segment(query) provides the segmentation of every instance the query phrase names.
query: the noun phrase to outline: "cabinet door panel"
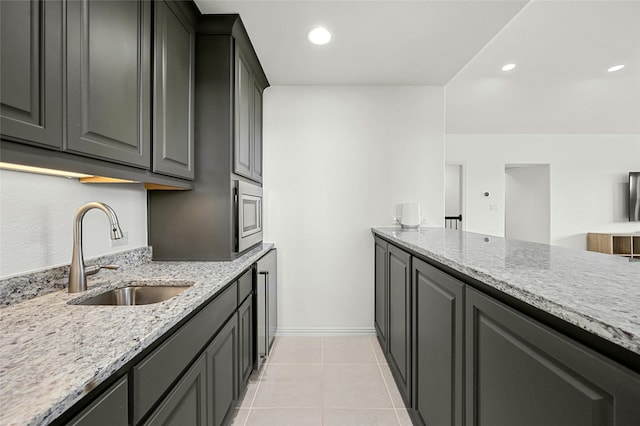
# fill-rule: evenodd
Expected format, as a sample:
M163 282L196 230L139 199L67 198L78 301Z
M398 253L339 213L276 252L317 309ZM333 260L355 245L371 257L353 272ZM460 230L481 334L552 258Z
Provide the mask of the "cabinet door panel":
M401 393L408 404L410 403L410 394L411 378L410 374L411 316L411 308L410 304L411 298L411 276L410 255L393 245L388 245L388 271L389 293L389 319L388 348L391 368Z
M128 404L127 393L128 385L127 378L125 376L108 389L95 401L80 414L68 423L69 426L126 426L128 423Z
M154 95L154 146L153 171L179 177L194 178L193 162L194 146L194 97L195 31L178 9L163 1L155 2L155 22Z
M251 138L253 133L251 112L253 108L252 100L253 88L254 87L251 75L245 59L240 51L236 46L235 77L235 91L236 95L235 104L235 124L234 147L234 172L248 178L252 178L252 157Z
M142 167L148 168L150 157L150 3L146 1L81 1L69 1L67 8L67 84L68 130L67 149L74 152Z
M385 353L387 352L387 343L388 324L387 320L388 310L388 300L387 296L388 292L388 284L386 272L387 270L387 242L375 236L374 251L375 249L375 302L374 311L375 309L374 322L378 339L382 348Z
M262 151L262 102L263 104L262 90L256 85L254 85L253 102L253 135L252 139L253 157L252 176L255 181L262 182L263 176L263 171L262 167L263 162Z
M201 356L172 390L145 424L148 426L180 426L189 425L198 426L206 424L206 363L204 357Z
M62 148L62 41L63 21L61 1L33 1L0 1L0 8L0 83L0 108L2 137L21 142L33 143L58 148Z
M640 415L638 400L640 393L640 378L635 374L623 369L612 362L524 316L472 290L467 289L466 325L467 377L466 391L467 399L467 425L505 426L517 424L523 426L551 425L574 426L636 425Z
M451 277L422 261L413 258L413 298L415 316L413 369L414 385L414 406L424 425L438 425L461 426L463 409L462 393L463 379L463 337L464 285Z
M207 397L208 411L208 425L219 426L223 424L227 417L234 409L238 396L238 324L237 315L234 315L227 323L214 339L206 351L208 393Z
M253 324L254 320L253 309L253 300L250 296L241 306L238 310L239 318L239 346L240 363L239 367L240 373L240 386L242 387L248 380L253 369L254 359L253 355L254 351L254 329Z

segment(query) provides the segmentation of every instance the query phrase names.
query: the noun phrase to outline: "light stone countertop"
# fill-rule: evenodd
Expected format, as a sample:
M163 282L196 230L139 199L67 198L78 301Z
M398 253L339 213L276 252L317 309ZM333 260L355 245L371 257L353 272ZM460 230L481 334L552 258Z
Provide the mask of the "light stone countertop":
M408 250L423 255L572 324L640 355L640 262L630 262L628 258L555 246L508 239L487 235L440 228L421 228L417 230L406 230L380 227L372 228L372 232Z
M89 288L86 293L69 294L65 290L40 296L0 309L0 424L4 426L15 425L37 425L48 424L71 407L91 390L108 378L189 314L204 303L272 248L274 244L264 243L235 260L226 262L151 262L120 271L102 271L89 278ZM155 280L169 280L193 282L193 286L168 301L155 304L135 306L85 306L68 304L69 300L84 299L110 288L121 287L132 281L151 282Z

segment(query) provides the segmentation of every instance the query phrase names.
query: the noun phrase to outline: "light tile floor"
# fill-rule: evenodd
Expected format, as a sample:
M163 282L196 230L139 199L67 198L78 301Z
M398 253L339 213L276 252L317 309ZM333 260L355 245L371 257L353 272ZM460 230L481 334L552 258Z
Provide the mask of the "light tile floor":
M277 337L270 358L264 367L253 373L246 392L236 408L236 412L231 424L237 426L403 426L412 424L375 335L352 337Z

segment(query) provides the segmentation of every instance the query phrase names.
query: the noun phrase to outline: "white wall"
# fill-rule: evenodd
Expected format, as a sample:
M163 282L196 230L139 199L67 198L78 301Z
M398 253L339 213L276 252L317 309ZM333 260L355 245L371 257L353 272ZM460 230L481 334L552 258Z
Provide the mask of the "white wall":
M540 163L550 165L551 208L551 244L582 249L586 249L586 232L625 232L640 231L640 222L629 223L627 210L628 171L640 170L640 135L633 135L523 134L519 135L459 134L446 134L446 161L466 163L466 230L504 236L504 164ZM490 204L497 204L498 210L490 210ZM491 192L489 197L482 196L484 191Z
M461 165L451 165L447 164L445 167L445 216L457 216L461 214L461 192L460 188L461 170Z
M372 226L390 224L396 213L396 203L420 201L422 214L429 226L441 226L444 212L444 146L443 87L329 87L281 86L268 88L264 97L265 240L276 241L279 251L279 331L283 333L344 332L373 332L373 240L370 230Z
M142 185L136 184L105 185L83 184L74 179L0 170L0 278L54 266L69 264L71 260L73 221L76 210L88 201L102 201L111 206L118 216L121 227L128 235L128 245L110 247L109 223L103 212L95 210L88 212L84 218L83 235L85 259L147 245L147 224L146 193Z
M550 240L550 172L548 164L529 166L507 167L505 171L505 237L509 238L548 244Z

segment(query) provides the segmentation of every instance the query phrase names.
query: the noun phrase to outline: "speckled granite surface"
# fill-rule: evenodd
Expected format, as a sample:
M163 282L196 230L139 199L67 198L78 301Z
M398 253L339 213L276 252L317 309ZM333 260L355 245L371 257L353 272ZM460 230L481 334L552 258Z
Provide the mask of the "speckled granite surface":
M631 262L625 258L609 255L521 241L480 234L437 228L422 228L418 230L406 231L396 228L372 228L373 232L400 246L428 257L514 297L640 355L640 262Z
M70 294L65 291L58 291L0 309L0 424L4 426L13 425L43 425L52 421L173 326L207 300L270 249L273 244L263 244L235 260L227 262L152 262L118 271L103 271L89 278L89 289L83 294ZM193 283L192 287L171 299L161 303L137 306L79 306L66 303L89 297L110 288L126 286L131 282L150 282L164 280Z
M66 288L68 284L69 265L52 268L12 277L0 279L0 308L27 300ZM85 260L85 265L100 265L117 264L122 271L151 261L152 252L150 247L142 247L126 251ZM105 273L101 270L100 274Z

